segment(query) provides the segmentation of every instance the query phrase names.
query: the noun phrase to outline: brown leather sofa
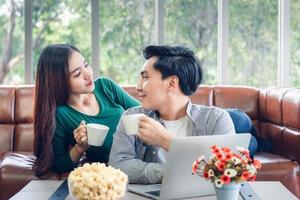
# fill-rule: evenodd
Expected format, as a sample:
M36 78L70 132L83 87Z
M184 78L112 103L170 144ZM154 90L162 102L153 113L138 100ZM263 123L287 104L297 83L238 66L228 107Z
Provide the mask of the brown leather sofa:
M257 180L269 180L280 181L292 192L300 198L300 179L298 178L300 157L300 89L290 88L278 88L258 89L250 87L228 86L201 86L191 98L195 103L224 108L238 108L244 111L251 117L260 136L265 139L271 141L272 145L272 152L260 152L255 155L256 158L261 160L263 164L262 169L258 172ZM28 85L26 86L0 86L0 200L8 199L26 185L30 180L37 179L34 174L31 168L35 158L32 153L33 149L33 115L34 85ZM66 178L66 175L62 175L51 173L46 177L52 179L61 179ZM123 87L136 98L137 94L134 87Z

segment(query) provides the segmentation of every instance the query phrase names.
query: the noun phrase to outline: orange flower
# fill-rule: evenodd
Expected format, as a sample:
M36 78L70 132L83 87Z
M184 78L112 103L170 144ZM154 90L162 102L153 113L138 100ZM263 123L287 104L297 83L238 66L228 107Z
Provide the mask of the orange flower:
M216 153L216 157L220 160L224 159L223 158L223 154L221 152L217 152L219 153Z
M220 149L218 148L214 148L216 149L212 149L212 153L215 154L221 153Z
M243 171L242 174L241 178L244 180L248 180L250 176L249 172L247 171Z
M231 159L233 157L232 153L226 153L225 155L225 159L226 161Z
M231 153L231 152L230 148L226 147L222 147L224 148L221 148L223 152L227 153Z
M227 184L230 183L231 179L230 177L226 175L222 175L221 178L221 182L222 180L223 184Z
M249 181L255 181L256 179L256 175L252 175L254 176L250 177Z
M218 169L220 172L224 171L225 166L224 162L220 162L216 163L217 170Z

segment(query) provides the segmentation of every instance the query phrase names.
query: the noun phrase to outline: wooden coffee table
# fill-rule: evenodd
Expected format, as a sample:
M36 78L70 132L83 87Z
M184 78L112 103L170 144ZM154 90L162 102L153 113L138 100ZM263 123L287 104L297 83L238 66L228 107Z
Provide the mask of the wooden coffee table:
M45 200L49 198L57 188L61 185L63 181L51 180L34 180L29 183L20 191L11 198L11 200ZM299 199L295 196L279 182L274 181L259 181L255 182L249 182L250 185L262 200L274 200L278 199L291 200L295 200ZM125 197L121 200L146 200L149 199L132 193L131 192L127 192ZM198 200L216 200L216 196L207 196L203 197L193 198L191 199ZM67 196L66 200L71 200L71 196ZM239 200L243 200L243 198L239 196Z

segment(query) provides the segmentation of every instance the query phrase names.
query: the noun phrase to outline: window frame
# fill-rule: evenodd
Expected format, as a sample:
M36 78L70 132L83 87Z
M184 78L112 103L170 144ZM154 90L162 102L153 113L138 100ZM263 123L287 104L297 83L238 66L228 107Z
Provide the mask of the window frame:
M278 42L278 47L277 86L290 86L289 76L290 48L289 50L290 16L290 0L278 0ZM225 85L228 83L228 69L228 32L228 6L229 0L218 0L218 62L218 69L217 80L218 84ZM25 56L25 84L33 84L32 52L32 7L33 5L32 0L25 0L24 4L25 44L24 52ZM99 5L102 0L91 0L91 29L92 27L91 36L92 60L92 64L94 72L94 77L99 77L100 46L100 42L99 34L100 36L99 17ZM155 0L155 40L157 45L161 45L164 44L164 35L165 31L164 27L165 13L165 0Z

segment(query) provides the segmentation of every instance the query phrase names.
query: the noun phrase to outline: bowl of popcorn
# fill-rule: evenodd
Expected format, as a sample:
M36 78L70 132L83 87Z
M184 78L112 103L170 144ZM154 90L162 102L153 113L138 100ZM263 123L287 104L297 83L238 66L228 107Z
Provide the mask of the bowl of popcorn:
M125 195L126 191L126 187L128 180L128 178L126 174L120 170L114 168L110 166L106 167L106 165L102 163L91 163L93 164L85 163L82 167L78 167L69 174L68 181L69 192L72 199L79 200L97 199L98 200L115 200L119 199Z

